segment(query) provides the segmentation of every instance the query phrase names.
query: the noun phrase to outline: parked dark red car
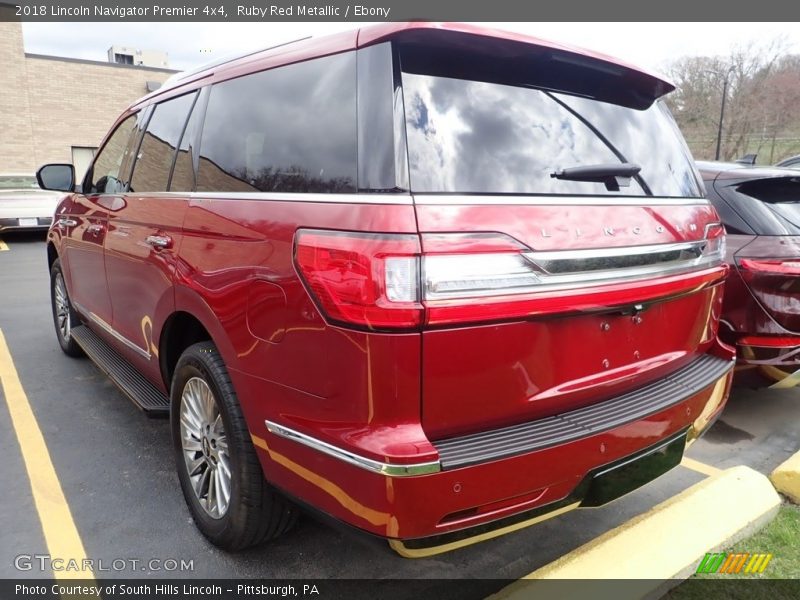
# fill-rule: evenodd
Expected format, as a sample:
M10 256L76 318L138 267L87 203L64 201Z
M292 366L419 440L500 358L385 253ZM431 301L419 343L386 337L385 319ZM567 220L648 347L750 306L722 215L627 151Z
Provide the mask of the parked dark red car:
M693 162L661 97L674 88L662 79L606 57L522 36L462 25L388 24L282 46L182 75L123 112L76 190L66 167L45 166L38 175L50 186L73 191L58 209L47 243L58 341L68 354L87 353L142 409L170 413L179 477L191 513L205 536L225 549L241 548L275 536L290 527L296 510L288 497L389 541L404 556L422 556L509 531L579 506L596 506L634 489L678 464L687 443L700 435L725 404L735 353L716 338L724 280L724 230L705 198Z
M800 174L796 170L773 167L750 167L735 163L699 162L699 166L709 198L721 217L727 231L727 261L731 267L723 308L720 331L721 338L738 348L738 361L743 371L756 371L760 377L745 377L748 384L771 384L775 387L793 387L800 383Z

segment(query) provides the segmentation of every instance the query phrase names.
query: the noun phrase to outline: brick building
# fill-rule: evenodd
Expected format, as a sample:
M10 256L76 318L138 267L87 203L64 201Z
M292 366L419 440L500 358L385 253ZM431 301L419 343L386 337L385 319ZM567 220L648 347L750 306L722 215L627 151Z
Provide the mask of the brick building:
M19 172L34 172L40 165L50 162L70 162L75 164L80 179L95 150L113 122L125 107L148 92L148 86L153 89L173 74L174 70L29 54L24 52L22 29L20 22L0 21L0 173Z

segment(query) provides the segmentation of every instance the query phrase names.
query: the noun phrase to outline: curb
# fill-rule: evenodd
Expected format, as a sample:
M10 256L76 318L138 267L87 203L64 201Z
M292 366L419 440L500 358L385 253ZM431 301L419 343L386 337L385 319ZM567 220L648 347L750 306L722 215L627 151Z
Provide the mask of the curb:
M777 491L784 495L792 502L796 504L800 504L800 451L792 456L780 465L770 474L769 478Z
M722 549L764 527L777 514L781 500L766 476L744 466L736 466L700 482L627 522L526 576L490 597L494 600L522 600L529 597L546 582L528 580L563 579L572 580L591 579L638 580L641 585L637 591L639 597L665 592L672 585L666 580L675 579L674 585L691 575L706 552Z

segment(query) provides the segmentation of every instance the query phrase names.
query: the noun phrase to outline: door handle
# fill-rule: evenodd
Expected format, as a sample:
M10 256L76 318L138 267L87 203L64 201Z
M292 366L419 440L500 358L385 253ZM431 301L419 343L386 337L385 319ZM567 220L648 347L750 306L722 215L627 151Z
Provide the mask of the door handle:
M100 224L93 224L87 227L87 232L92 234L93 236L97 236L104 230L104 226Z
M73 219L63 218L63 217L58 219L56 223L57 226L72 227L77 226L77 221Z
M172 245L172 240L169 236L163 235L149 235L145 241L150 245L157 249L169 249Z

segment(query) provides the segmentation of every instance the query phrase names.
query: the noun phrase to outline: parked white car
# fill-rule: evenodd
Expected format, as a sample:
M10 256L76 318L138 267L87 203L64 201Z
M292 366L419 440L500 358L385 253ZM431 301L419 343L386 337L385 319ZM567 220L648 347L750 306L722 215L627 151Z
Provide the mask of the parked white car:
M47 230L51 224L54 212L59 200L63 197L63 193L41 190L33 174L0 174L0 232L12 230Z

